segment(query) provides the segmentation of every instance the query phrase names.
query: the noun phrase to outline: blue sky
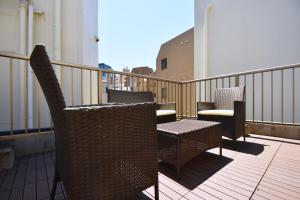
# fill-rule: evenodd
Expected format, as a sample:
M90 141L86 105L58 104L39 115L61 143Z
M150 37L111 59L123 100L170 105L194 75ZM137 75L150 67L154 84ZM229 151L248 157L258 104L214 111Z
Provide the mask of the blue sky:
M99 18L98 23L100 43L99 44L99 62L103 62L112 66L114 70L122 70L122 68L127 67L148 66L155 68L156 57L161 44L194 26L194 0L117 0L99 0Z

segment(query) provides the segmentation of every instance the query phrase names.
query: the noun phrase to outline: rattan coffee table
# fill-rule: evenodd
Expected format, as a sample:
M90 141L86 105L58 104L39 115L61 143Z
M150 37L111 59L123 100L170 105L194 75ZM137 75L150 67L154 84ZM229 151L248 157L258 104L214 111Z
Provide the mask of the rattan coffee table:
M222 130L221 123L217 122L204 121L198 120L189 120L188 119L179 121L167 123L157 125L158 138L159 152L159 157L162 161L172 165L176 167L177 171L177 178L180 179L180 170L182 166L195 157L201 153L211 148L220 147L220 154L222 157Z

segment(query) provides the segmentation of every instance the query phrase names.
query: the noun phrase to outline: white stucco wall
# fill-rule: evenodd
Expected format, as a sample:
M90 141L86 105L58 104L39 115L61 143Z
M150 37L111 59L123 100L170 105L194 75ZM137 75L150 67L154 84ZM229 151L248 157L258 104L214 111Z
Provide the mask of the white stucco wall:
M195 73L195 78L201 78L240 72L269 67L300 63L300 0L204 0L195 0ZM252 97L253 89L251 76L247 76L247 118L252 119L252 111L254 106L255 113L254 120L261 120L262 110L262 105L264 108L264 120L270 121L271 117L270 97L271 93L270 74L264 74L264 93L262 101L261 78L260 74L255 76L255 92L254 103ZM274 101L274 121L281 122L281 105L284 104L284 122L292 123L292 74L290 69L284 72L284 81L283 92L281 92L281 77L280 73L274 73L274 93L273 97ZM295 110L300 110L300 98L299 87L296 87L295 96L296 105ZM295 85L299 85L300 74L299 69L295 71ZM300 114L296 112L296 122L300 123ZM244 84L243 79L239 83Z
M294 0L224 0L195 0L195 63L196 77L206 76L200 72L205 66L205 42L204 38L205 20L205 11L208 5L213 5L208 14L207 27L207 76L212 76L261 68L271 66L276 66L300 62L300 41L299 37L300 27L300 0Z
M61 4L61 45L61 60L65 62L87 65L97 67L98 59L98 45L95 39L98 33L98 0L79 0L75 1L71 0L60 0ZM0 0L0 52L21 53L20 44L20 29L19 25L20 21L20 2L28 2L25 0ZM45 44L50 59L54 59L55 49L55 1L33 0L34 13L33 20L33 45L40 43ZM13 89L14 129L24 129L24 97L22 85L22 74L23 70L19 62L13 62ZM4 58L0 58L0 92L1 96L0 105L0 130L8 130L10 121L9 110L9 60ZM72 100L71 93L71 71L65 68L64 75L64 93L68 106L72 103L77 104L81 104L81 84L79 71L74 70L73 87L74 94ZM37 127L37 119L38 113L37 104L40 104L40 127L49 127L50 123L50 117L47 104L42 94L40 94L40 99L38 103L36 86L33 82L33 96L29 102L33 107L32 109L34 122L33 126ZM84 103L96 102L96 88L93 88L93 98L90 102L90 73L84 73L83 94ZM26 54L31 55L27 50L27 30L25 34ZM93 83L96 87L96 74L93 74ZM26 31L28 21L26 17ZM61 79L59 73L57 78Z

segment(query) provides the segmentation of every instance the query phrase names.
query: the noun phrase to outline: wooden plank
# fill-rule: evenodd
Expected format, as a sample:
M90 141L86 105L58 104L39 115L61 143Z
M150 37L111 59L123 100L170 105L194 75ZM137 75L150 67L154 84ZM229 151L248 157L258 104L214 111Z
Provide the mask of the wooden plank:
M179 199L183 196L181 195L172 189L164 185L165 184L160 183L159 186L160 193L161 192L165 194L165 195L172 199Z
M37 182L37 198L38 200L40 199L44 199L49 197L50 195L49 190L48 183L47 179L43 179L45 180L41 180Z
M268 199L260 196L256 194L254 194L251 199L252 200L268 200Z
M23 193L24 187L20 187L16 188L13 188L10 195L9 200L22 200L23 196Z
M269 188L264 186L260 184L257 189L271 194L276 196L280 198L292 200L299 200L299 199L293 196L292 196L289 194L279 191L278 191L276 187L272 188Z
M205 191L198 188L194 188L196 189L192 190L192 193L200 197L201 198L214 200L221 199L217 197L209 193L208 193Z
M195 194L191 192L189 192L189 193L185 195L186 196L180 199L181 200L187 200L185 199L192 200L198 200L205 199L201 197L196 195L197 194Z
M9 199L10 191L11 190L8 190L4 191L0 191L0 194L1 200L8 200Z
M160 174L159 177L159 181L162 185L163 184L168 187L171 188L181 195L184 195L188 193L189 191L188 189L174 181L166 176L162 174Z
M35 200L36 198L36 182L32 184L29 184L25 185L24 190L23 200Z
M224 193L214 188L210 187L205 184L202 184L197 187L198 188L206 192L206 193L210 193L209 194L217 197L221 199L227 200L231 200L236 199L238 198L235 198Z
M229 185L223 182L223 183L220 182L216 183L209 180L204 183L204 184L221 192L227 195L240 200L248 200L250 196L247 197L247 196L240 193L239 194L240 190L236 191Z
M0 191L2 191L11 190L11 189L13 185L14 181L17 171L19 164L19 162L15 162L15 163L11 169L9 170L8 171L5 177L4 178L3 182L0 187Z
M25 157L21 159L19 167L14 181L13 188L22 187L24 187L25 183L26 174L27 164L27 158Z
M294 191L286 188L279 184L274 184L267 182L263 180L260 183L260 185L268 188L273 189L277 191L282 193L289 194L289 195L294 197L300 199L300 190Z

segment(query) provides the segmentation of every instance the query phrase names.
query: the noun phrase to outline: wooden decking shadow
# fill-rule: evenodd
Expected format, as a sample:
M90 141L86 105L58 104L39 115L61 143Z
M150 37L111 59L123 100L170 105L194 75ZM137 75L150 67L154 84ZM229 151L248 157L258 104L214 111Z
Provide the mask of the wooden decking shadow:
M159 171L166 176L170 178L190 190L192 190L208 179L232 161L232 159L222 156L207 152L205 152L196 157L192 160L182 167L181 174L181 178L179 181L176 177L176 171L175 167L169 165L164 163L165 162L161 162L159 166Z
M234 151L238 151L239 152L253 155L257 155L261 154L264 150L264 147L267 146L262 144L251 142L247 142L247 138L246 137L246 142L242 141L236 141L225 139L222 140L223 144L223 148L229 149Z

